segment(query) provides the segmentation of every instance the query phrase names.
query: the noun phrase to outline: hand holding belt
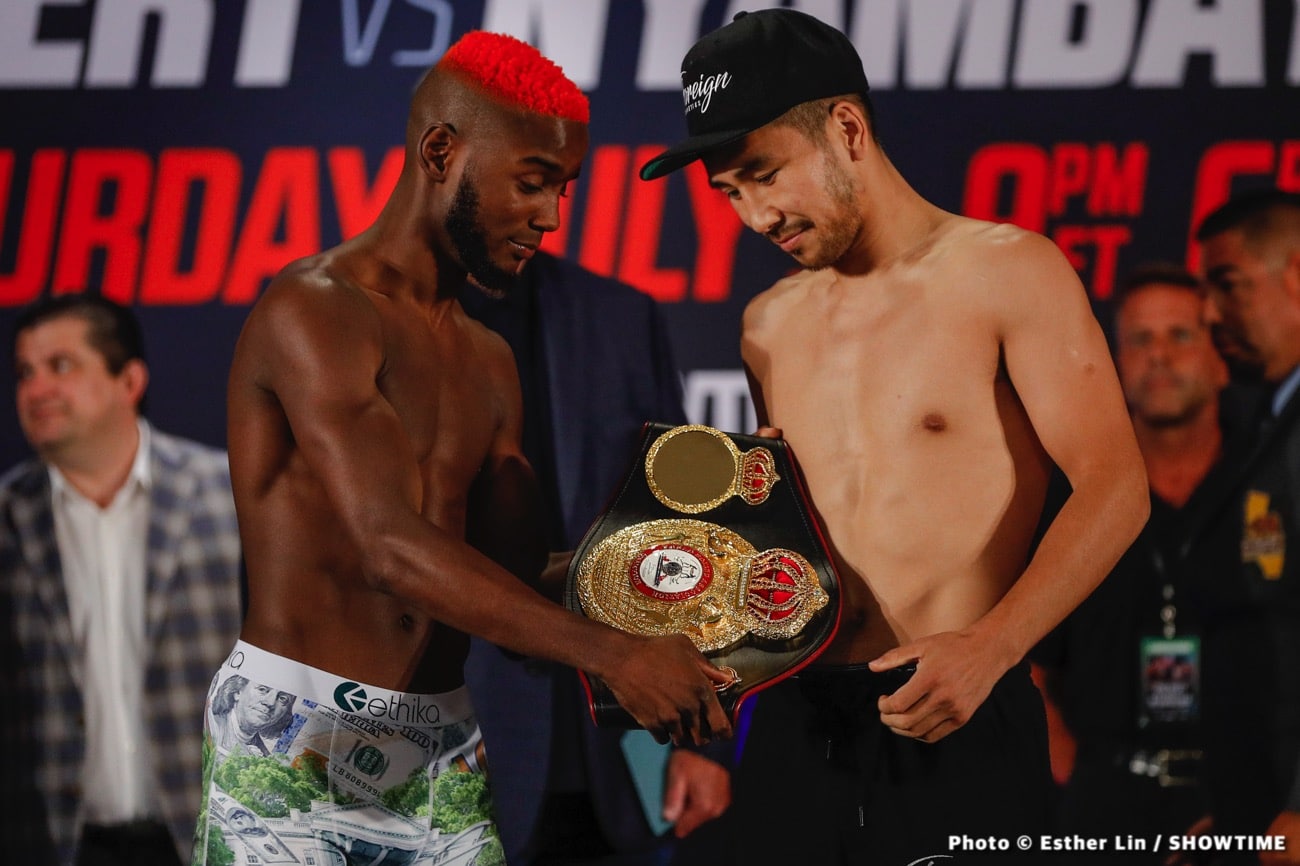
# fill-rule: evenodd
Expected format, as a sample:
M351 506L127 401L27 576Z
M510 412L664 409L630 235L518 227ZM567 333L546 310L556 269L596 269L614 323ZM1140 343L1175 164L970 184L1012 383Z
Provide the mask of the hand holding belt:
M645 635L686 634L713 663L736 674L737 679L718 694L724 709L734 718L745 697L786 677L810 662L832 638L839 621L839 583L789 448L783 440L724 433L708 426L647 424L637 457L612 503L587 532L568 572L566 603L571 609L630 633ZM583 673L597 724L636 726L600 679Z

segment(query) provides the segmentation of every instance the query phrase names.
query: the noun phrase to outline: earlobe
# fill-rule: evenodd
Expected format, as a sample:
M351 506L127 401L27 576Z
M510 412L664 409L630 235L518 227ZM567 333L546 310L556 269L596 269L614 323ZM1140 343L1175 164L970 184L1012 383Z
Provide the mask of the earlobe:
M426 129L419 141L419 156L421 165L426 175L436 182L440 182L446 178L449 164L456 140L456 130L451 124L439 122Z

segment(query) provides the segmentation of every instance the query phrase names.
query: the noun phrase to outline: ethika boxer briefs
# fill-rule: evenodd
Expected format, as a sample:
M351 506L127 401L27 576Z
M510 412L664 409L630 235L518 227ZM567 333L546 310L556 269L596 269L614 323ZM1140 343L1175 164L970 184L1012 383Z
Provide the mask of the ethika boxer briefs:
M348 680L267 652L240 641L214 679L207 699L203 751L203 793L193 861L194 866L248 866L252 864L370 864L486 866L505 862L492 816L481 737L466 689L432 695L403 693Z

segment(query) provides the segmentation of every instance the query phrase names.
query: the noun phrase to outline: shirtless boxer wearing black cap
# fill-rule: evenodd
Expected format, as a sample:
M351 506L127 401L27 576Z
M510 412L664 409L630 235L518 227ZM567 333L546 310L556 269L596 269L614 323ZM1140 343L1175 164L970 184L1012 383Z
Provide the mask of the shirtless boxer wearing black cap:
M957 852L948 836L996 834L1011 840L1045 830L1050 781L1043 707L1022 660L1026 652L1098 584L1138 533L1149 511L1145 473L1105 341L1075 272L1049 240L1030 232L949 214L921 198L895 169L878 142L861 61L845 35L804 13L777 8L743 15L697 42L682 64L688 139L647 163L641 177L656 178L698 159L745 224L778 245L804 268L755 298L744 313L741 348L760 422L780 429L797 455L841 573L846 608L840 632L815 667L760 696L732 806L742 862L870 863L899 866ZM1053 462L1064 471L1074 490L1030 559L1029 553Z

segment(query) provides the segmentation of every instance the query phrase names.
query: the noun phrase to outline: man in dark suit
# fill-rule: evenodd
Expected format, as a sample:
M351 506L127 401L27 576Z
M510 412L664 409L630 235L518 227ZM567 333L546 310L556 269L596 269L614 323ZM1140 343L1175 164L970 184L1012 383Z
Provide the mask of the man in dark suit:
M515 354L524 398L524 449L544 491L550 550L572 551L625 475L645 421L684 423L678 374L672 359L665 320L651 299L635 289L545 254L538 254L508 296L493 300L470 288L460 298L469 313L506 337ZM576 863L645 864L663 862L667 846L652 824L660 805L641 801L622 747L623 731L596 729L587 715L573 670L533 659L512 659L492 645L475 640L465 671L488 749L497 820L510 864ZM676 750L668 760L664 806L680 837L721 812L729 801L729 776L720 765L691 750ZM557 567L554 590L563 577Z
M1267 189L1239 196L1207 216L1197 231L1207 292L1207 312L1220 350L1237 379L1256 379L1264 384L1256 431L1194 538L1190 561L1197 565L1197 584L1205 619L1205 728L1209 786L1216 833L1286 836L1286 850L1259 854L1239 849L1228 861L1269 864L1300 864L1300 399L1295 396L1300 387L1300 195Z

